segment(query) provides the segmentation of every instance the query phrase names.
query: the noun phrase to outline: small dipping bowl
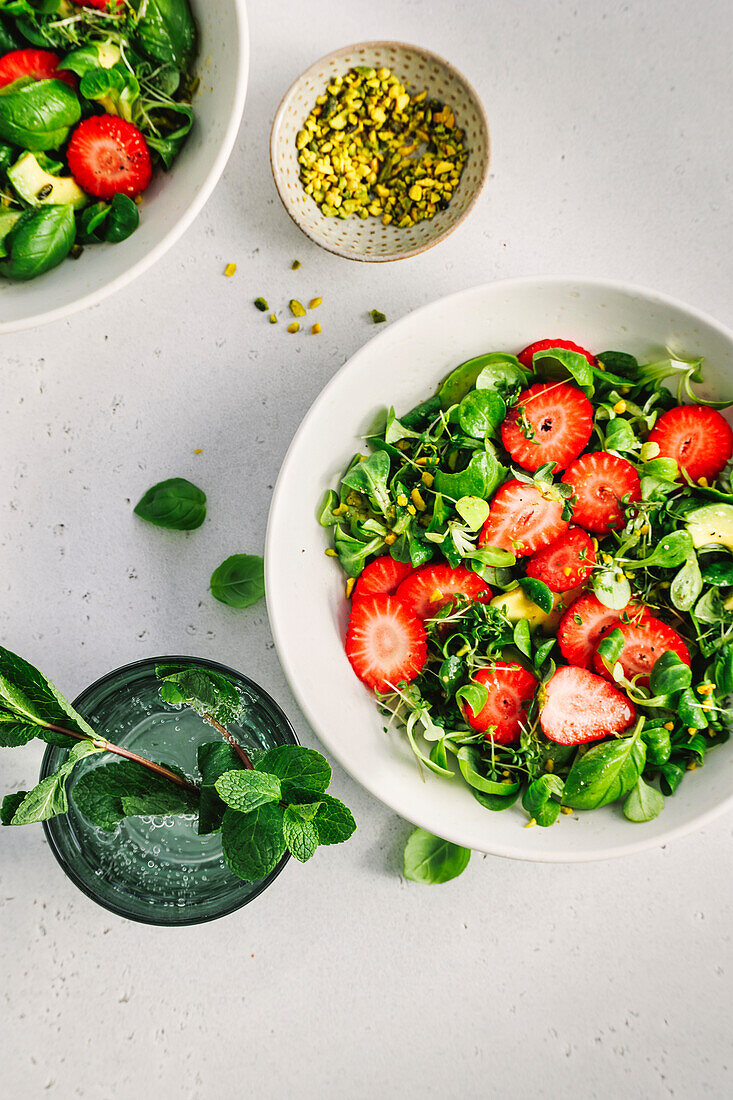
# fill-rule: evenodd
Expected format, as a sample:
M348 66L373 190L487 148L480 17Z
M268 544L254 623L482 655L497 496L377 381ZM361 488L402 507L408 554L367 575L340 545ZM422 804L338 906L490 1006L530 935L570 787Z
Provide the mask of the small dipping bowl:
M488 175L490 144L487 119L479 97L471 85L449 62L422 47L389 41L374 41L344 47L329 54L314 64L294 82L283 99L274 118L270 142L272 172L281 201L297 226L314 242L332 253L348 259L369 262L386 262L415 256L446 238L466 217L478 198ZM384 226L379 215L362 219L354 215L344 218L325 216L312 197L306 194L300 179L296 137L329 81L357 66L390 69L412 95L426 90L428 100L436 99L450 107L455 117L455 125L464 131L464 142L469 152L459 183L447 208L433 217L401 229L394 224Z
M120 760L111 754L95 754L79 762L69 782L69 812L43 823L45 834L54 854L70 880L92 900L123 918L160 926L184 926L211 921L240 909L273 883L289 858L287 853L271 873L259 882L247 883L235 876L223 859L220 833L198 836L195 816L133 817L124 819L112 834L93 825L77 811L73 798L74 783L89 769ZM191 776L197 774L197 747L220 736L190 708L174 708L161 701L155 667L161 664L204 667L225 675L236 684L243 701L242 715L227 727L247 750L263 750L298 742L289 720L270 696L248 678L228 668L201 658L175 656L144 659L111 672L83 691L73 704L101 737L155 761L173 764ZM56 771L66 758L68 750L49 745L42 762L41 780Z

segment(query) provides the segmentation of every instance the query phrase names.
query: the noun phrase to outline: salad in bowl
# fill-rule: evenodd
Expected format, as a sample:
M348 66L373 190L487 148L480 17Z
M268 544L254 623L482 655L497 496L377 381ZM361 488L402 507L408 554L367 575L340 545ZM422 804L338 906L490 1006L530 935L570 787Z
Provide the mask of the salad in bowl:
M196 87L192 67L197 51L197 30L188 0L0 0L0 276L26 282L56 267L68 257L77 258L89 244L123 242L138 228L139 205L156 172L171 169L193 125L192 95Z
M728 734L727 698L733 690L733 494L730 481L733 431L719 410L727 405L700 396L704 362L672 356L641 364L630 352L589 350L568 339L552 338L475 356L449 372L434 395L398 416L393 407L367 434L363 451L353 456L337 488L327 491L318 518L333 534L327 554L341 563L349 607L344 649L355 674L373 694L386 728L400 728L422 768L454 784L460 777L482 808L499 812L521 801L527 825L551 826L564 814L618 803L626 819L635 823L652 821L684 780Z

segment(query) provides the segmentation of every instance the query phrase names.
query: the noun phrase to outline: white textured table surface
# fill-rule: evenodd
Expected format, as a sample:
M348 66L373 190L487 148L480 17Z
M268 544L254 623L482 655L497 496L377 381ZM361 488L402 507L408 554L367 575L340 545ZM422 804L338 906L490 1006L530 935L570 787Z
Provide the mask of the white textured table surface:
M290 438L314 397L343 361L373 333L366 313L374 306L394 319L429 300L482 281L534 273L597 275L639 282L680 297L731 324L730 106L732 99L727 3L619 2L371 0L369 4L257 0L252 5L253 62L244 125L224 179L196 224L162 262L112 301L48 328L3 338L0 416L0 640L42 667L71 696L105 671L140 656L184 651L221 660L253 676L281 701L305 743L318 744L294 705L274 652L264 605L242 613L214 603L205 589L210 570L231 552L261 552L271 490ZM205 927L168 931L127 924L84 899L59 871L38 828L3 831L0 869L3 1089L10 1096L133 1100L254 1096L643 1097L731 1095L731 817L671 847L612 864L544 867L475 856L463 877L443 887L421 888L400 878L400 854L410 828L336 770L334 790L353 807L360 826L353 840L303 867L290 865L272 890L239 914ZM285 88L312 60L338 45L369 38L413 40L448 57L474 82L488 110L494 146L491 179L472 218L439 248L404 264L361 266L320 253L291 225L273 190L267 156L268 124ZM151 483L170 475L190 476L210 495L210 520L190 536L169 534L135 521L130 506ZM275 303L322 294L322 337L290 337L251 308L258 293ZM33 745L0 756L0 788L5 792L34 780L41 752ZM240 265L235 279L221 275L227 261Z

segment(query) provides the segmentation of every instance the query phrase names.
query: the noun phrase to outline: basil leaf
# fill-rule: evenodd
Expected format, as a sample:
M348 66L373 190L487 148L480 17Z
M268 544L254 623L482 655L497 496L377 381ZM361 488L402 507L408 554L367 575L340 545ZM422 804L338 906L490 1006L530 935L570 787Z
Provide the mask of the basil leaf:
M643 730L641 736L647 747L647 764L658 765L667 763L671 753L671 744L670 733L663 725L657 726L647 726Z
M614 628L609 634L602 638L597 647L597 652L604 662L609 671L612 671L625 647L625 639L622 631L618 628Z
M662 792L665 796L669 796L673 795L685 776L685 768L675 763L669 762L664 764L659 768L660 774L660 785Z
M465 496L456 501L456 510L467 526L470 532L474 532L478 530L483 526L487 519L489 514L489 506L487 502L481 498L476 496Z
M537 605L540 609L546 613L550 613L554 605L554 594L546 583L540 580L528 577L524 577L520 579L520 585L531 601Z
M457 757L460 770L467 783L478 790L486 793L502 795L506 795L506 785L494 780L490 780L483 775L478 770L482 765L480 750L475 745L464 745L458 750Z
M137 9L142 8L143 14L137 24L137 36L144 50L150 57L165 63L173 63L181 70L186 68L195 54L197 38L194 20L187 0L145 0L144 8L140 0L136 0Z
M480 791L472 787L471 792L473 796L483 807L495 812L499 812L509 808L517 801L521 788L520 782L502 784L507 792L506 794L498 794Z
M680 565L687 560L693 550L693 540L686 531L675 531L662 537L662 538L651 554L628 565L633 568L642 566L646 568L652 566L664 568L672 568Z
M484 685L472 682L461 687L456 693L455 697L457 702L463 702L470 707L474 714L477 715L482 711L488 700L488 690Z
M631 426L625 419L617 418L610 421L605 429L604 450L609 451L633 451L637 445L637 439Z
M733 694L733 646L728 644L721 647L716 656L715 661L715 681L720 692L724 695L728 695Z
M246 608L258 602L264 595L264 565L262 557L245 554L235 554L226 559L212 574L210 582L212 595L218 600L232 607L240 609Z
M348 576L356 577L363 571L367 558L384 550L385 544L383 536L377 536L366 542L359 540L346 531L342 526L337 525L334 532L334 547L337 552L340 563ZM390 548L391 555L397 560L404 560L395 549L400 541L399 539ZM405 560L409 560L409 539L408 542Z
M0 89L0 139L28 151L43 151L59 148L66 140L70 129L80 121L81 111L77 95L69 85L59 79L46 79L20 78Z
M153 524L167 529L178 530L194 530L202 525L206 515L206 494L185 478L171 478L155 485L146 492L134 508L135 514Z
M724 587L733 586L733 561L721 561L707 564L702 567L701 572L702 578L705 583L718 587Z
M529 625L527 619L521 618L517 622L514 628L513 637L514 644L527 658L531 658L531 641Z
M640 823L652 820L658 816L664 807L664 797L659 791L646 783L640 775L636 784L629 793L623 804L623 812L627 819L633 822Z
M19 281L28 281L52 269L62 262L68 254L75 240L76 226L73 207L69 204L40 206L25 212L5 239L9 257L0 264L0 274Z
M275 869L286 850L283 828L284 809L275 803L267 803L248 813L242 813L227 807L222 824L222 843L224 858L235 875L246 881L258 881Z
M493 390L482 389L470 391L463 399L458 407L457 416L458 423L465 434L474 438L483 439L493 434L506 416L506 404L500 395Z
M104 237L105 241L109 243L120 243L128 238L137 228L140 220L138 207L127 195L117 193L113 198L110 207Z
M404 854L404 874L407 879L423 884L441 884L451 880L463 873L469 862L471 853L468 849L441 839L417 827L408 838Z
M593 746L584 754L576 758L566 779L563 799L564 803L574 809L585 810L594 809L616 800L628 791L636 782L643 769L646 757L646 746L636 733L631 736Z
M478 389L495 389L499 384L512 385L518 383L524 384L526 376L515 356L502 353L487 353L461 364L448 374L441 385L438 394L441 407L446 410L461 402L474 386Z
M367 495L370 503L376 512L386 515L391 503L389 494L388 483L390 472L390 457L385 451L377 451L348 471L342 479L342 485Z
M534 353L532 362L533 370L545 378L552 379L563 379L572 378L582 387L593 387L593 367L582 354L567 349L557 348L549 348Z
M636 378L639 368L638 360L632 355L624 352L612 351L606 351L598 355L597 359L601 366L622 377L626 380L631 380Z
M702 701L688 686L680 695L677 701L677 715L682 724L692 729L705 729L709 726L707 715L702 706Z
M452 473L437 470L435 474L434 487L436 492L456 500L469 495L487 499L505 479L507 471L498 461L493 451L476 451L464 470Z
M556 821L560 812L560 803L557 799L562 798L564 787L562 779L557 775L547 773L541 776L528 786L522 798L522 805L536 824L542 827L548 827Z

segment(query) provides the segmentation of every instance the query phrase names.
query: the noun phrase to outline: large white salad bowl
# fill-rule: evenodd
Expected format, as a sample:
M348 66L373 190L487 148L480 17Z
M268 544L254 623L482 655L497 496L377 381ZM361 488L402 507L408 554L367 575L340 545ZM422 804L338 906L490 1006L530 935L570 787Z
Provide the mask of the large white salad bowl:
M66 317L100 301L126 285L158 260L178 239L198 215L219 180L234 145L243 112L249 67L249 35L245 0L192 0L191 5L198 25L200 41L196 70L201 83L194 99L195 123L189 138L170 172L158 172L145 196L139 229L127 240L117 245L102 244L88 247L77 261L67 260L48 273L30 282L13 282L0 278L0 334L18 331Z
M617 805L561 818L554 827L525 829L527 816L518 805L498 813L482 808L459 778L451 782L420 770L400 730L387 732L372 695L355 677L342 649L347 615L343 576L337 562L324 555L329 533L317 524L316 509L326 487L335 487L346 462L363 445L364 432L379 409L393 404L398 415L432 393L443 375L463 361L489 350L517 351L538 338L569 338L594 351L614 349L629 352L646 361L662 358L667 347L685 357L705 355L706 386L701 391L713 397L733 391L733 334L710 317L665 296L639 288L607 282L539 277L489 284L458 293L417 310L380 333L350 359L327 386L304 419L290 447L277 482L269 520L266 551L267 603L278 653L298 703L328 751L370 792L405 818L446 839L488 853L536 861L581 861L619 856L657 846L702 826L733 805L733 742L711 751L704 766L688 776L656 820L641 825L628 822Z

